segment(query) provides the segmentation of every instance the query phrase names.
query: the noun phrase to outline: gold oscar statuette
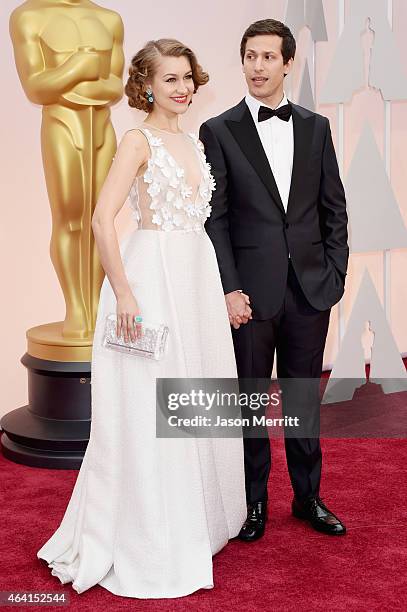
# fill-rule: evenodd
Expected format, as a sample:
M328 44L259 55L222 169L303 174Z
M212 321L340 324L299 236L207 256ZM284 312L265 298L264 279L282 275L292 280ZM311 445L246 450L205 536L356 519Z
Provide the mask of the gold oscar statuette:
M37 326L27 330L27 353L34 357L47 360L78 362L90 362L100 289L104 276L92 231L91 220L98 195L116 151L116 139L110 116L110 106L120 100L123 94L123 23L119 15L88 0L27 0L13 11L10 18L10 31L18 74L25 93L30 101L42 106L41 147L44 170L52 217L52 234L50 244L50 256L63 292L66 306L65 320Z

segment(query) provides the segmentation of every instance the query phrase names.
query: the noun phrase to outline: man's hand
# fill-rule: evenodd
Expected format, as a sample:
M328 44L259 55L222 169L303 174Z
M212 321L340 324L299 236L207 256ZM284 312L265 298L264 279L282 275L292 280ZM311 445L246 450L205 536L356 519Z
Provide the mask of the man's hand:
M225 295L226 304L230 323L233 325L234 329L238 329L241 324L246 324L250 318L252 320L252 310L250 307L250 300L249 296L242 292L234 291Z

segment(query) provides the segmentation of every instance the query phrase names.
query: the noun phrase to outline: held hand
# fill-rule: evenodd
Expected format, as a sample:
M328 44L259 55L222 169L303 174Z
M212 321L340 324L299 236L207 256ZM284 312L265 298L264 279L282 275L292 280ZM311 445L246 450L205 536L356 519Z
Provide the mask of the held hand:
M117 320L116 333L119 338L123 332L124 341L128 342L129 338L133 341L142 336L142 323L136 324L134 321L134 317L141 316L140 309L136 300L132 293L129 294L117 300Z
M81 75L83 81L95 81L99 79L100 75L100 58L97 52L91 47L79 47L77 51L70 58L75 64L76 68L80 71Z
M252 310L249 305L250 303L250 299L248 295L242 292L234 291L225 295L225 298L230 322L236 330L239 328L241 324L246 324L252 317Z
M246 324L248 321L252 319L252 311L250 307L248 307L242 317L238 316L234 318L229 315L229 320L232 325L235 329L239 329L241 324Z

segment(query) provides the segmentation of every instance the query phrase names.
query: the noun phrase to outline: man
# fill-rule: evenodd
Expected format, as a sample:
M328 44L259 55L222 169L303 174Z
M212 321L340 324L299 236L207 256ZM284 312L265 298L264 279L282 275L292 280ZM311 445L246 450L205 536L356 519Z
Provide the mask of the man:
M200 135L217 184L212 201L213 211L205 227L215 247L231 324L239 379L271 379L275 350L277 357L277 374L280 379L311 379L319 381L331 307L343 296L348 257L346 202L327 118L287 101L282 82L293 65L296 43L288 27L278 21L268 19L252 23L241 40L241 60L248 88L248 94L238 105L202 124ZM340 535L346 532L345 526L324 504L319 495L322 459L319 432L309 437L285 437L287 464L294 493L292 514L308 521L314 528L327 534ZM263 535L267 516L267 484L271 462L269 436L244 436L248 517L238 537L251 542ZM319 400L316 408L310 401L308 418L311 422L319 419Z

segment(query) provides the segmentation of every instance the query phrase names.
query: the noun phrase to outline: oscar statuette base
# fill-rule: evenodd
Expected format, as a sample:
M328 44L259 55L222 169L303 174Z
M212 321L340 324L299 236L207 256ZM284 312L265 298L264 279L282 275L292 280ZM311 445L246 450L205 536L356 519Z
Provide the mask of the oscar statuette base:
M16 409L4 415L0 422L3 432L1 439L2 454L9 460L29 466L58 469L79 469L89 440L91 411L91 361L58 361L39 358L26 352L20 361L28 370L28 405Z

